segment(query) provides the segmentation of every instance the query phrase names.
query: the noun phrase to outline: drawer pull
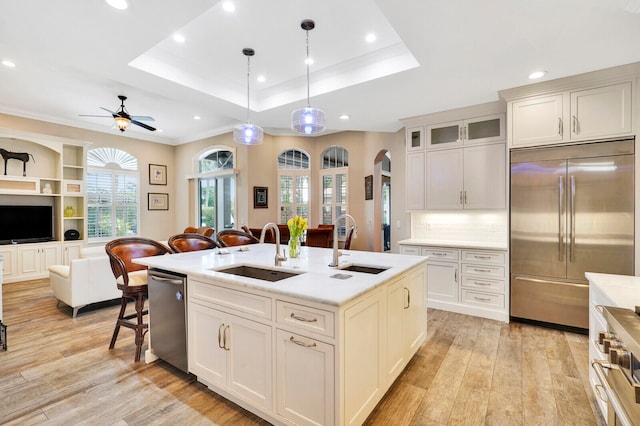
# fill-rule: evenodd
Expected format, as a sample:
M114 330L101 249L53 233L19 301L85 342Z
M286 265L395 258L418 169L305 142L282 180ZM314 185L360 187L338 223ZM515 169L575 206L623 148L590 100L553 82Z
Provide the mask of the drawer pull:
M491 259L491 256L483 255L474 255L474 258L479 259Z
M435 252L431 252L431 254L438 256L447 256L447 253L445 252L437 252L433 251Z
M490 302L491 300L490 298L486 298L475 296L474 295L474 299L482 302Z
M294 343L300 346L311 348L312 347L316 347L316 343L308 344L301 341L295 339L294 336L291 336L289 340Z
M300 316L295 315L295 313L291 313L290 317L296 320L304 322L309 322L309 323L313 322L317 322L317 320L316 318L308 319L305 318Z
M489 269L486 269L474 268L475 273L476 272L486 273L490 273L493 272Z
M482 282L474 281L475 286L476 285L485 286L491 286L491 283Z
M603 305L595 305L595 308L598 313L603 314L604 310L604 309Z

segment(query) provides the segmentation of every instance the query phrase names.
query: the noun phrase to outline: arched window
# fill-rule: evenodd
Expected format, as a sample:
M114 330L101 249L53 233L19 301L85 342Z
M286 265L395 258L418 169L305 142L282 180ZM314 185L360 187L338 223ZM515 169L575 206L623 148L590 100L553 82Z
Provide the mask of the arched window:
M139 234L139 187L138 162L136 158L127 152L113 148L96 148L88 151L87 156L88 171L87 176L87 196L88 218L87 222L89 239L112 239L117 237L134 236Z
M197 163L199 173L198 180L198 216L199 226L206 226L213 227L216 231L224 229L233 229L235 225L235 202L236 198L235 187L234 152L226 147L215 147L207 150L198 156Z
M336 218L343 214L348 212L348 152L345 148L337 146L332 146L323 151L322 156L322 168L320 172L321 178L321 223L326 224L334 223ZM340 238L347 234L343 222L338 230Z
M279 223L285 224L289 218L298 215L309 220L310 174L310 166L309 155L300 149L293 148L281 152L278 157L278 177L280 194L279 195Z

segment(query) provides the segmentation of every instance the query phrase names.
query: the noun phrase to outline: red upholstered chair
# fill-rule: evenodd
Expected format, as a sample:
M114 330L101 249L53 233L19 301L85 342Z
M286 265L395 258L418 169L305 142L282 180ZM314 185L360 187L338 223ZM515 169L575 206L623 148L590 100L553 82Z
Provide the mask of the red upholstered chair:
M211 249L220 247L220 245L213 239L207 236L195 233L184 233L171 236L168 240L169 247L176 253Z
M170 249L159 242L144 238L131 237L113 240L105 245L105 250L109 258L112 271L116 279L117 286L122 292L121 307L109 348L113 349L121 326L133 329L135 333L135 341L136 345L135 362L139 361L144 337L148 329L148 324L143 322L143 317L149 312L144 307L145 300L148 296L148 291L146 266L136 264L131 261L134 259L171 253ZM127 303L134 300L135 306L135 313L126 314Z
M255 244L259 243L259 239L255 237L251 234L241 231L228 229L220 231L216 234L217 242L223 247L238 246L250 244Z
M331 228L308 228L306 231L306 246L316 247L331 248L331 243L333 231Z

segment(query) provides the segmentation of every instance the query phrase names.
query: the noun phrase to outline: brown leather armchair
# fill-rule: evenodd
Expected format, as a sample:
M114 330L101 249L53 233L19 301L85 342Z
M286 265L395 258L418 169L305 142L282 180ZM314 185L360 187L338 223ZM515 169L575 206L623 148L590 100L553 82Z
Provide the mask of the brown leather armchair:
M117 286L122 292L121 306L109 348L113 349L121 326L133 329L135 333L136 352L135 357L136 362L140 360L142 346L145 334L148 330L148 324L143 322L143 317L149 312L144 307L145 300L148 296L148 290L146 266L133 263L133 259L137 258L168 254L171 250L159 242L145 238L133 237L117 239L109 242L104 246L109 259L112 271L116 280ZM136 313L126 314L127 303L134 300Z
M250 244L255 244L259 243L259 239L251 234L241 231L228 229L217 232L216 236L218 243L223 247L238 246Z
M205 226L199 227L198 228L191 226L189 226L184 229L183 233L193 233L203 235L208 237L212 237L215 232L215 228Z
M168 240L168 245L173 251L177 253L211 249L220 247L220 245L214 240L207 236L195 233L183 233L171 236Z
M319 247L328 248L332 247L331 243L333 232L332 228L308 228L306 231L306 245L312 247Z

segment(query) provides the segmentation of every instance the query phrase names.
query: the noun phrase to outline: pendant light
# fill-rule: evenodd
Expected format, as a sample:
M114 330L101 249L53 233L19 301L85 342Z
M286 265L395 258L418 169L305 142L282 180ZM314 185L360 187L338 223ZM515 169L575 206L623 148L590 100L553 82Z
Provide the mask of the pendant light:
M244 48L242 52L247 58L247 122L239 125L235 126L233 133L233 140L237 143L247 145L258 145L263 143L263 137L264 133L261 127L251 124L249 117L250 113L250 57L254 55L255 53L254 49L249 48Z
M314 21L310 19L306 19L301 22L301 28L306 31L306 49L307 95L307 107L294 110L292 114L292 122L291 127L293 131L307 135L311 135L323 132L326 127L326 119L324 111L310 106L309 61L309 31L314 29L315 25Z

